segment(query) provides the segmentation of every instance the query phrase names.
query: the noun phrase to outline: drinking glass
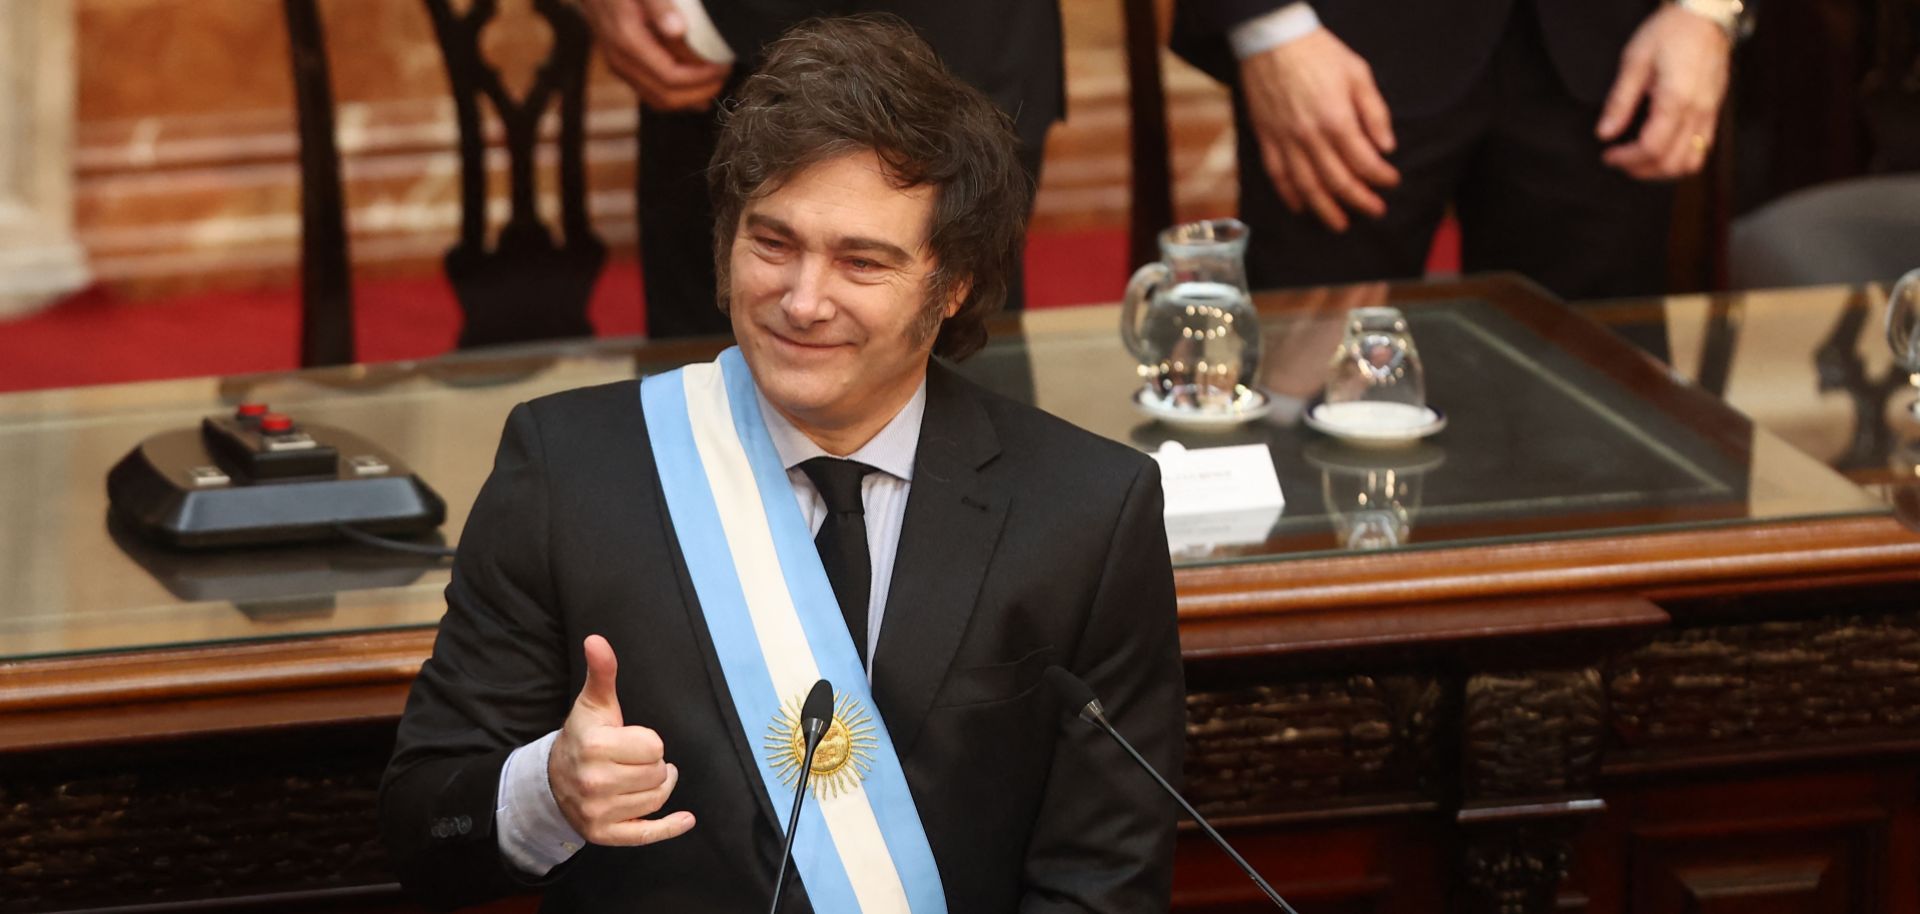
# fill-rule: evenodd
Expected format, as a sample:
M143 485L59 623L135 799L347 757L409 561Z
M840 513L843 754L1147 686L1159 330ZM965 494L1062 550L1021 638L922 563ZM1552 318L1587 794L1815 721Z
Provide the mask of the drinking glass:
M1397 308L1377 306L1356 309L1350 312L1345 335L1328 368L1323 399L1329 406L1348 403L1386 404L1395 412L1410 411L1424 415L1427 406L1422 363L1404 315Z
M1322 441L1309 446L1302 452L1307 463L1321 469L1321 496L1340 547L1357 551L1384 549L1409 543L1421 503L1424 476L1444 464L1446 453L1436 446L1420 444L1406 450L1382 451L1358 448Z
M1888 296L1885 308L1885 327L1887 339L1897 365L1909 374L1909 382L1920 388L1920 268L1907 273L1896 282ZM1920 415L1920 400L1911 408Z

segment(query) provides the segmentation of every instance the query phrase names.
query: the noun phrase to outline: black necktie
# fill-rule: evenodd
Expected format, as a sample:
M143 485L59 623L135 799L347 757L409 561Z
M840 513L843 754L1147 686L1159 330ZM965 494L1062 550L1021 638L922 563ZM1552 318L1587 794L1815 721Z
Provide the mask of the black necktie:
M815 544L864 668L867 664L868 628L868 607L871 589L871 566L861 492L862 479L875 468L853 461L828 457L817 457L804 461L800 466L820 493L828 513L815 537Z

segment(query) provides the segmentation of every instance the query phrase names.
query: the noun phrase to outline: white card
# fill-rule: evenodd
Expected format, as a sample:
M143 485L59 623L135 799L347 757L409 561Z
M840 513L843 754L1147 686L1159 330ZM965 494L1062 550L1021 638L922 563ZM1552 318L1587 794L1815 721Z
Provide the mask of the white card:
M736 55L714 24L701 0L673 0L673 4L682 14L686 27L684 38L690 50L704 59L717 64L729 64L735 61Z
M1160 463L1165 504L1165 516L1170 548L1175 553L1200 552L1213 547L1263 542L1284 509L1284 498L1267 444L1257 444L1188 450L1175 442L1169 442L1152 456Z

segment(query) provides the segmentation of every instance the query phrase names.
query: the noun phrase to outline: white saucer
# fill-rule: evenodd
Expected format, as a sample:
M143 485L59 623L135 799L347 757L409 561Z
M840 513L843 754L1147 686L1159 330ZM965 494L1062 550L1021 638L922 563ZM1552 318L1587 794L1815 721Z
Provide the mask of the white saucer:
M1317 402L1303 414L1304 421L1311 428L1355 446L1377 448L1404 447L1444 429L1447 423L1445 414L1432 407L1415 407L1404 404L1377 402L1351 402L1332 404Z
M1266 416L1273 407L1271 398L1264 391L1250 390L1242 397L1238 407L1229 411L1201 411L1170 406L1158 400L1149 388L1142 387L1132 398L1134 409L1143 415L1175 427L1200 431L1218 431L1231 429Z

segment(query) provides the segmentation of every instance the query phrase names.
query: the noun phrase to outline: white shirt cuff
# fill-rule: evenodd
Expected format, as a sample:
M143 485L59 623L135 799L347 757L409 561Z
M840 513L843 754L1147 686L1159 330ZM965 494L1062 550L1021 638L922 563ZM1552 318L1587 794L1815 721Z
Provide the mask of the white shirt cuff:
M1305 36L1322 26L1308 0L1297 0L1282 7L1234 26L1227 35L1237 59L1243 60Z
M571 858L586 842L568 823L553 796L548 779L548 762L552 744L559 734L557 730L512 752L503 767L497 794L495 821L498 846L503 856L517 869L532 877L540 877Z

